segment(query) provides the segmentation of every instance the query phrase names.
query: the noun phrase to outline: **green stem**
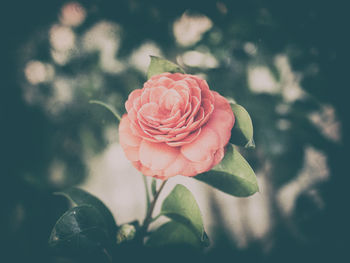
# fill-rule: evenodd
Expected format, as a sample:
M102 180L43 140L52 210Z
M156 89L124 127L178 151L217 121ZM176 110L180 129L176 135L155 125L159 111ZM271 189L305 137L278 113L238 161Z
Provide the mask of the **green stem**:
M150 204L150 206L147 213L141 228L141 236L144 236L147 231L148 228L150 223L155 220L152 220L152 216L154 208L160 194L160 193L164 187L167 181L166 179L165 182L164 180L155 195L153 200Z
M109 110L118 120L119 122L121 121L121 117L114 108L107 104L103 102L96 100L90 100L89 103L92 104L97 104L102 106Z
M161 213L151 219L151 223L155 221L160 217L163 215Z
M149 189L146 176L144 175L143 174L143 179L145 188L146 196L146 215L148 211L150 206L150 196Z

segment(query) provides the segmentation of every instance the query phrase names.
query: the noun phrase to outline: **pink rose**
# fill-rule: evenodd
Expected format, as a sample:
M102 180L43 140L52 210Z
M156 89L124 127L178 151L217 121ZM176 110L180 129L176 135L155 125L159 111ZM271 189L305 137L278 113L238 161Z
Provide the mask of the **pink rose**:
M192 75L177 73L163 73L152 77L145 83L143 88L134 90L129 96L125 105L127 112L122 118L119 128L119 141L127 157L139 171L145 175L165 179L176 175L193 176L209 170L221 161L224 156L224 149L230 138L231 132L235 119L228 101L216 92L210 90L206 81Z

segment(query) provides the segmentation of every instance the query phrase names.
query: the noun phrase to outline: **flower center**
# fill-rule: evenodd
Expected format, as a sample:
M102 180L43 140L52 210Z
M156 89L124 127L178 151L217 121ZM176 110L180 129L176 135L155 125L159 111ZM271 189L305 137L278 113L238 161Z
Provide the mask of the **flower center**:
M178 110L180 106L181 98L180 94L175 90L171 89L170 89L166 91L165 91L161 97L159 103L160 114L167 116L174 114Z

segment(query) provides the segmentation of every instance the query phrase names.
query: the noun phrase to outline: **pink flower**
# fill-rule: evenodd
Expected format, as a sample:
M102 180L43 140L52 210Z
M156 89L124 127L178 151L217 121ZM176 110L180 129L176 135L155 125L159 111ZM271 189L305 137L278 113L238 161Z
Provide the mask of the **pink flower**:
M221 161L224 155L224 149L230 138L231 132L235 119L228 101L216 92L210 90L206 81L192 75L177 73L163 73L152 77L145 83L143 88L134 90L129 96L125 105L127 112L122 118L119 128L119 141L127 157L139 171L145 175L165 179L176 175L193 176L209 170Z

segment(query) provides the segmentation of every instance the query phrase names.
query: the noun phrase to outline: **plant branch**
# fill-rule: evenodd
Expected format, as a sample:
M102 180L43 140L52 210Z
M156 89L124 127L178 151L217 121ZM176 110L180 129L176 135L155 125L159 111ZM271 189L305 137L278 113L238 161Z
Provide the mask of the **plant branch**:
M95 100L90 100L89 103L92 104L97 104L102 106L109 110L118 120L120 123L121 119L121 116L119 114L114 108L107 104L101 101Z
M165 181L163 181L159 188L159 189L156 193L153 200L150 204L150 206L147 213L141 228L141 235L145 235L143 234L146 233L149 225L153 220L152 221L152 216L154 208L160 194L160 193L164 187L167 181L166 179Z
M146 176L144 175L143 174L143 179L145 188L146 196L146 215L148 211L150 206L150 196L149 189Z

